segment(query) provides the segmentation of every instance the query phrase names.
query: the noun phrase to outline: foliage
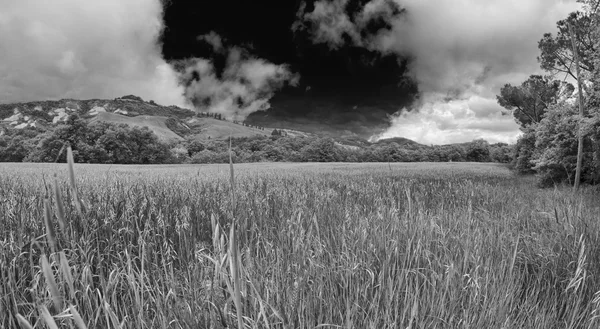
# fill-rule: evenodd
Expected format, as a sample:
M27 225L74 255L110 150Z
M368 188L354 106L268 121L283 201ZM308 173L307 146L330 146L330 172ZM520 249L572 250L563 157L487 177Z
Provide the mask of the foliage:
M583 89L585 116L581 118L578 111L579 101L572 97L574 89L571 85L553 80L548 77L532 76L519 87L506 84L498 98L498 104L511 111L522 128L523 134L519 139L514 149L513 166L518 173L537 173L539 186L551 186L566 182L574 185L574 174L577 162L578 132L583 133L583 156L582 179L583 183L600 184L600 135L598 127L600 123L599 104L599 56L597 50L600 45L598 10L600 2L596 0L581 0L584 10L572 13L565 19L557 23L558 32L554 35L546 33L538 44L540 51L539 62L542 68L553 76L562 73L577 79L569 24L573 27L579 56Z
M205 164L220 163L229 163L229 153L224 151L220 152L216 152L208 149L205 149L194 154L191 159L191 163L201 163Z
M188 141L187 142L184 147L188 150L188 154L190 157L194 154L204 150L205 148L204 143L198 140L193 139Z
M540 122L549 106L556 104L561 97L572 94L574 87L570 84L537 75L533 75L519 86L514 86L507 84L502 88L500 93L497 97L498 104L512 112L515 119L523 128L531 124Z
M576 166L577 146L577 138L578 122L575 116L578 110L573 107L557 106L550 109L548 115L538 126L536 132L536 141L535 146L541 154L534 159L535 165L533 169L537 171L541 178L540 184L544 186L552 185L558 182L567 181L572 184Z
M579 125L578 107L573 106L563 105L549 108L548 114L537 127L535 147L539 153L534 161L535 165L534 169L540 175L540 185L549 186L564 181L572 183L575 175ZM596 116L585 120L582 132L584 136L582 177L584 182L597 183L598 173L594 165L594 144L590 138L600 131L600 118Z
M165 120L165 124L170 130L174 132L178 135L182 137L184 137L192 132L190 128L186 126L181 122L177 119L170 117Z
M146 128L130 127L124 124L117 125L103 122L97 122L89 125L76 115L71 115L65 125L60 126L50 133L43 135L36 148L28 154L25 160L33 162L66 162L65 145L70 145L79 162L92 163L146 164L173 162L173 158L168 145L159 141L156 135Z
M530 174L535 173L534 168L535 164L533 163L535 150L535 127L531 126L525 129L524 128L524 133L519 138L515 146L513 156L512 167L520 174Z
M0 151L4 151L0 157L0 161L65 162L64 145L70 145L79 161L89 163L149 164L154 163L225 163L229 161L229 143L222 140L204 140L190 139L174 144L164 144L148 129L98 122L88 123L76 114L69 117L66 122L53 130L42 133L34 129L10 130L8 134L0 138ZM481 162L493 161L505 163L510 161L508 157L510 146L491 145L481 140L470 143L450 145L428 146L396 139L374 143L364 143L359 146L341 144L330 138L320 137L288 136L278 129L276 134L269 136L256 136L233 139L234 160L238 163L243 162L445 162L449 161L458 162L466 161ZM497 147L503 149L494 151Z
M0 137L0 162L22 162L34 146L29 142L30 141L22 136L8 136L4 135Z
M557 22L558 33L555 36L550 33L545 34L538 44L541 53L538 59L542 69L553 74L562 73L567 74L575 79L577 78L573 63L574 61L572 48L571 37L568 27L568 22L572 25L575 32L580 62L580 66L584 75L594 71L594 57L597 50L593 35L595 27L591 13L587 11L578 11L572 13L565 19Z
M335 162L341 160L338 150L333 140L329 138L319 139L314 140L309 144L304 147L300 150L300 160L308 162Z
M128 95L120 97L120 99L127 100L132 100L140 102L144 102L144 101L141 97L133 95ZM119 99L118 97L117 99Z
M472 142L468 144L467 149L466 160L472 162L486 162L490 161L490 157L489 144L484 140L480 139Z
M505 143L498 143L490 145L489 150L489 155L492 162L505 163L510 163L512 160L514 151L512 146Z

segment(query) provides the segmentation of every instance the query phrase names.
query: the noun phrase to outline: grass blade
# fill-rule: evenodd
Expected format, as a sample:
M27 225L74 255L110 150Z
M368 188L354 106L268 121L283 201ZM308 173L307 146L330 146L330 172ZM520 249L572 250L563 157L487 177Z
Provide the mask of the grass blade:
M27 319L26 319L20 314L16 314L16 317L21 327L25 328L26 329L33 329L33 328Z
M42 271L50 292L54 307L57 312L62 309L62 298L60 293L51 267L45 254L41 255L41 263Z
M82 203L77 191L75 180L74 167L74 162L73 153L70 145L67 149L67 157L69 176L69 180L72 194L76 208L81 217L83 216Z
M238 328L243 328L243 315L241 303L240 280L239 257L239 253L237 248L237 244L235 230L235 225L236 224L232 223L230 234L230 243L229 241L230 252L229 257L234 294L233 298L236 309L237 315L238 324Z
M54 191L55 197L56 213L60 229L63 233L65 233L66 227L65 213L64 206L58 183L57 175L55 173L54 176Z
M232 157L232 139L230 135L229 151L230 179L231 191L232 211L232 216L235 222L235 211L236 207L235 192L235 188L234 171Z
M58 327L56 323L46 307L44 305L40 305L39 307L41 315L41 316L48 327L48 328L53 329L58 329Z
M61 270L63 277L66 282L69 289L69 294L71 298L71 299L75 298L74 282L68 260L64 252L61 251L60 253L59 251Z
M79 313L73 305L69 305L69 309L72 316L78 329L87 329L87 327L85 323Z
M43 202L44 208L44 221L46 229L46 238L50 247L53 253L56 249L56 237L55 233L54 228L51 221L52 216L50 208L49 201L46 197Z

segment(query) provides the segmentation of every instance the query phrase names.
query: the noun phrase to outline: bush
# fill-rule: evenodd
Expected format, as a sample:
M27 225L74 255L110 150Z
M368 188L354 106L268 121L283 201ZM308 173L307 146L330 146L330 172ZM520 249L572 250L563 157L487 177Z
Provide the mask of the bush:
M311 143L303 148L300 153L300 157L302 161L311 162L335 162L340 160L337 148L335 145L333 140L328 138L324 139L317 138Z
M191 159L191 163L198 164L203 164L224 163L229 163L229 156L228 152L216 152L209 150L202 150L202 151L195 153Z
M536 165L532 161L534 160L535 144L535 131L533 127L525 130L523 135L519 138L514 148L512 166L515 171L520 174L532 174L536 171L532 168Z
M475 140L468 144L467 149L466 156L466 160L472 162L490 162L490 155L489 146L488 142L482 139L478 139L480 140Z
M75 115L67 119L67 124L59 127L53 132L43 136L33 151L28 154L25 160L35 162L66 162L66 154L62 151L64 146L70 145L77 156L78 162L93 163L138 164L148 164L171 163L175 160L168 145L160 141L156 135L147 128L130 127L124 124L117 125L103 122L99 122L88 125Z

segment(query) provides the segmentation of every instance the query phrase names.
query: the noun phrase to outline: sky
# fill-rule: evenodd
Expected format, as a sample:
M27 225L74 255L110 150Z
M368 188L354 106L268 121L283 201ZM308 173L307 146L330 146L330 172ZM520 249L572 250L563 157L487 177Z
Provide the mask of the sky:
M531 74L542 73L536 59L538 53L537 42L545 32L553 32L556 22L579 7L573 2L548 0L538 1L508 0L468 1L405 0L407 10L412 14L407 21L396 21L391 32L383 35L377 41L378 48L399 53L408 52L416 56L410 72L418 82L423 97L414 105L415 111L404 111L393 117L391 127L379 137L403 136L427 144L463 142L482 137L491 142L515 142L520 132L512 116L502 116L495 97L505 83L519 84Z
M491 142L514 142L520 131L511 116L502 116L494 98L505 83L518 84L532 74L539 73L537 41L547 32L554 32L556 22L580 7L572 0L387 0L270 0L214 2L175 0L53 0L50 5L39 0L0 0L0 103L69 98L113 98L131 94L163 104L221 113L231 119L272 127L288 128L367 138L405 137L426 144L446 144L483 138Z
M37 0L0 0L0 101L4 103L67 98L114 98L130 94L140 95L145 99L167 104L186 106L186 101L176 72L162 57L158 40L164 26L162 18L163 5L157 0L107 0L99 1L77 0L54 0L50 2Z

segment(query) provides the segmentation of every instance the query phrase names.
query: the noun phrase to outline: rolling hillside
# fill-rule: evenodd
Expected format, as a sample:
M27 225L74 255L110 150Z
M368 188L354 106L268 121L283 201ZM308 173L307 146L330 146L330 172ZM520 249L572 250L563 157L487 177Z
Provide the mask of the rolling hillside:
M42 133L64 123L71 114L76 114L90 122L101 121L140 127L147 127L157 135L161 140L176 142L188 138L203 140L208 139L224 139L230 136L237 137L249 137L259 135L266 136L271 134L272 129L260 127L252 127L245 125L217 119L203 115L199 115L194 111L173 106L163 106L150 101L146 101L136 96L131 95L111 100L92 99L88 100L80 100L66 99L55 101L42 101L23 103L0 104L0 135L7 129L35 129Z
M185 125L190 129L192 137L199 140L216 139L225 139L231 137L237 138L244 137L257 136L255 135L267 136L271 135L273 129L268 128L260 129L239 124L227 121L219 120L213 118L201 117L194 117L185 121Z
M220 140L232 137L237 138L257 136L270 136L275 129L217 119L206 113L199 113L174 106L163 106L151 101L146 101L137 96L130 95L110 100L93 99L89 100L80 100L66 99L55 101L41 101L24 103L0 104L0 136L8 129L32 129L40 133L50 130L65 122L71 114L76 114L91 123L100 121L139 127L147 127L163 141L178 142L185 139L206 140ZM351 148L363 147L373 144L355 134L342 135L331 133L326 121L316 126L312 124L298 125L285 129L277 128L287 136L294 137L329 136L333 138L338 145ZM376 142L381 143L393 142L403 145L420 146L420 144L404 138L395 138Z
M143 115L131 117L120 114L105 112L99 112L90 122L100 121L118 124L126 124L130 126L147 127L159 137L159 139L173 141L183 140L184 138L178 135L166 126L166 121L169 117L161 116L153 116Z

